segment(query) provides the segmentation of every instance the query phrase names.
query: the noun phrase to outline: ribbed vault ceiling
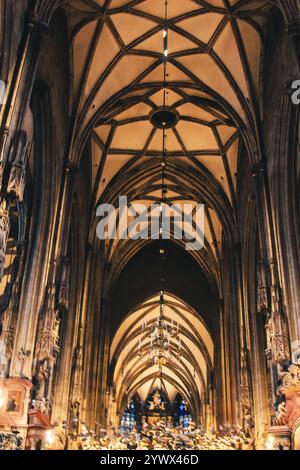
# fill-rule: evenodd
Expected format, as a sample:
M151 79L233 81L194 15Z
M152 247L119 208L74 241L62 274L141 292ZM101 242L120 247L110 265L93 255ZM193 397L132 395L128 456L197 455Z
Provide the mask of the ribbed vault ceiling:
M137 392L143 401L156 386L161 385L161 378L169 399L173 399L178 391L191 403L194 409L206 395L206 391L214 359L214 345L210 333L200 316L185 303L171 295L165 295L165 318L170 324L173 319L174 324L178 323L183 353L181 357L175 360L175 354L162 368L162 377L158 367L153 365L147 353L150 347L149 328L157 318L159 314L159 294L141 304L126 317L118 329L111 343L110 356L111 374L116 393L116 398L119 409L123 408L127 400ZM171 340L171 350L176 351L178 346L175 340ZM147 323L147 329L142 331L142 323ZM139 355L140 350L142 354L142 359Z
M265 16L270 6L269 2L250 0L168 0L168 58L166 83L163 79L163 32L165 25L165 0L73 0L67 3L72 40L74 105L73 110L73 130L70 147L78 162L86 142L91 136L92 167L91 238L95 238L95 209L100 201L117 205L119 196L128 196L130 202L142 202L147 205L160 200L162 183L160 165L163 146L163 131L155 128L149 120L153 112L163 106L164 94L166 89L166 105L177 113L179 120L175 127L165 131L166 175L167 203L188 202L205 204L205 250L193 254L207 276L219 285L223 238L236 241L236 185L240 142L258 142L260 114L260 62L263 51L263 29ZM163 368L164 387L170 395L177 390L190 401L194 411L205 394L209 374L213 364L213 343L199 316L183 303L169 296L167 300L167 316L180 322L184 335L184 354L180 364L168 363ZM151 322L157 317L159 306L158 298L154 298L141 305L125 319L117 331L111 346L111 366L119 410L124 407L125 401L136 392L145 397L156 385L157 371L148 360L145 364L137 355L142 323L146 318ZM116 278L128 261L148 241L108 240L103 246L111 277Z
M264 16L269 6L266 2L245 0L168 0L168 26L167 105L178 113L179 120L175 128L165 131L167 160L166 175L167 199L169 203L195 201L205 203L205 234L208 263L214 271L219 264L225 223L235 227L236 182L239 142L245 132L256 136L259 111L259 82ZM109 0L103 1L75 0L68 4L69 21L72 32L72 48L74 67L73 87L75 97L72 148L79 156L88 136L92 134L92 180L93 190L92 211L99 202L117 202L117 196L128 195L130 200L150 204L160 198L161 179L159 165L155 166L162 153L163 131L153 127L150 121L151 114L163 105L163 62L162 58L165 0ZM107 246L107 259L111 260L119 244L111 242ZM191 175L181 179L179 173ZM193 181L198 181L197 191Z

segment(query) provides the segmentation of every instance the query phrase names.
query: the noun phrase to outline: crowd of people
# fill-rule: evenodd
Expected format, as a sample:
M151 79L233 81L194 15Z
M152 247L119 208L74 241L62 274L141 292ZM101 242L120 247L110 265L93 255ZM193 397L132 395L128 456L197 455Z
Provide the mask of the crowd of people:
M83 428L81 433L79 445L83 450L250 450L254 449L254 441L251 436L246 434L240 426L228 426L220 427L219 432L214 431L207 433L201 428L196 428L195 423L191 422L187 429L181 426L175 427L168 427L164 421L160 421L153 425L144 424L143 429L139 432L135 429L115 432L109 435L103 429L100 437L96 437Z

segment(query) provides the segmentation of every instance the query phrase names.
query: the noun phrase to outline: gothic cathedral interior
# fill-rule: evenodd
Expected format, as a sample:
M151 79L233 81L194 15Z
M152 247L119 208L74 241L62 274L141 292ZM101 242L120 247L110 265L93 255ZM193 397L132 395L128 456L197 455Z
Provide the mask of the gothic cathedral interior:
M300 22L300 0L0 0L0 449L12 450L188 450L300 450Z

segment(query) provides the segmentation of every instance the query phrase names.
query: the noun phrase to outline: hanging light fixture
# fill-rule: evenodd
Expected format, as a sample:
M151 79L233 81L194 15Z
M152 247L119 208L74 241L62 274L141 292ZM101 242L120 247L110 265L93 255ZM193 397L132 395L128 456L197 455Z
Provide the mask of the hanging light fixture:
M160 246L159 251L161 263L160 293L159 310L159 316L150 329L149 337L150 339L150 348L147 356L150 357L154 364L161 368L169 359L178 359L182 351L181 340L179 336L179 326L167 322L164 316L165 300L165 252L163 231L164 227L164 219L166 207L166 197L167 191L165 182L166 162L166 129L172 128L177 124L179 117L177 113L167 108L167 74L168 52L168 2L165 0L165 19L163 33L163 92L163 106L154 112L150 119L153 125L158 128L162 129L163 135L162 141L163 145L161 163L161 198L159 206L159 234ZM177 348L171 352L171 338L177 342ZM143 357L141 351L142 342L140 339L139 346L139 356ZM147 325L143 324L142 331L145 331Z

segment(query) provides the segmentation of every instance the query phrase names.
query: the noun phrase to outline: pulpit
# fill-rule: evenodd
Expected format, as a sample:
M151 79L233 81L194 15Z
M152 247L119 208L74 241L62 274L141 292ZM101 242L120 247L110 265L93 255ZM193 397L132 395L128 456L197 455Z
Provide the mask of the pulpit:
M0 449L8 450L16 448L20 450L25 448L28 425L28 410L30 398L30 391L32 387L32 383L28 379L14 378L2 378L0 381Z

